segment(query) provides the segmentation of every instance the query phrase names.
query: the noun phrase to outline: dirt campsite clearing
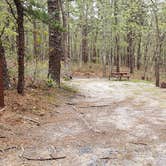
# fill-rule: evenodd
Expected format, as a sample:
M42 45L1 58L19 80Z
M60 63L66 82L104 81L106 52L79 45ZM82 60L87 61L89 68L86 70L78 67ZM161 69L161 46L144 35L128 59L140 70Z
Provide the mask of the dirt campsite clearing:
M13 126L12 130L7 131L2 128L0 128L2 136L4 133L4 138L0 138L1 143L0 152L0 166L57 166L69 166L128 166L165 166L166 160L166 90L157 88L150 83L143 82L121 81L109 81L105 79L90 78L90 79L83 78L81 79L76 78L67 83L72 87L76 88L78 93L69 98L66 102L61 105L44 118L40 125L30 125L25 127L25 125L15 127Z

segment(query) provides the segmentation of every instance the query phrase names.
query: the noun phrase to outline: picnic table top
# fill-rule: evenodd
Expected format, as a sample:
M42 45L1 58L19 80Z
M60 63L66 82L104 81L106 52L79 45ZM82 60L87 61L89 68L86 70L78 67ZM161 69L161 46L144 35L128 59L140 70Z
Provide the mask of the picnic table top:
M115 75L124 74L129 74L129 72L112 72L112 74L117 74Z

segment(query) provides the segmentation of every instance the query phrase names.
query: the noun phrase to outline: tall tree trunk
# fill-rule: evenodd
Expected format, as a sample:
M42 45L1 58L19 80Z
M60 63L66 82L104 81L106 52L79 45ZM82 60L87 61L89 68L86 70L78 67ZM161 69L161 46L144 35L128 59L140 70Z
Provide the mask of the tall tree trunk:
M55 27L55 22L60 24L60 14L59 1L57 0L49 0L47 1L48 5L48 12L50 16L51 20L50 19L49 30L49 71L48 75L55 81L60 88L60 79L61 61L61 54L62 50L61 41L61 33L58 27Z
M102 55L101 53L102 59L102 68L103 72L101 73L103 73L103 77L106 77L107 68L106 67L106 54L105 51Z
M137 70L140 70L141 62L141 33L139 36L139 40L137 54Z
M39 56L39 47L38 38L37 29L37 25L36 20L33 20L33 51L34 61L34 65L35 69L34 70L33 81L35 82L37 75L37 69L38 65L37 67Z
M155 35L156 39L156 43L155 58L155 70L156 82L156 86L159 87L160 85L160 62L161 46L161 35L159 27L158 12L157 14L158 9L156 1L151 0L153 7L153 11L155 19L156 33Z
M33 20L33 53L36 59L39 55L39 45L38 41L37 28L37 24L36 20Z
M65 32L63 32L62 44L63 48L63 54L64 58L63 56L64 64L64 75L66 78L70 78L71 77L70 66L70 57L68 51L68 37L69 31L68 27L69 29L68 21L69 17L68 13L69 9L69 3L67 0L67 8L65 12L65 8L63 3L61 0L59 1L62 15L63 25L63 26L65 30Z
M96 48L96 44L94 44L92 50L93 48L92 53L92 62L95 63L96 63L97 55Z
M160 85L160 68L159 61L159 57L158 55L155 59L155 70L156 82L156 86L159 87Z
M148 52L149 40L150 42L149 37L148 35L148 38L146 39L148 39L145 45L144 58L144 71L142 79L145 80L146 79L146 75L148 68L148 60L149 62Z
M8 71L6 59L5 54L5 50L2 44L1 38L0 40L0 55L2 59L2 65L3 65L2 69L3 81L3 85L5 89L8 89L10 86L10 81Z
M81 47L82 55L82 61L85 63L89 62L88 61L88 7L89 7L87 3L87 2L84 1L81 11L81 15L80 18L81 16L80 20L82 21L82 39L81 43L82 42L81 44L82 48Z
M71 39L70 30L70 26L69 22L70 16L70 9L69 11L70 8L69 1L67 1L67 22L68 20L67 27L67 34L68 32L67 37L67 51L69 60L71 61L71 44L70 37Z
M115 43L116 51L115 49L116 57L116 71L119 72L120 72L120 62L119 49L120 49L119 44L119 37L117 29L116 30L115 39ZM115 27L118 26L118 5L117 7L118 3L117 5L117 0L115 0L114 3L114 13L115 23Z
M82 59L84 63L87 63L88 61L88 48L87 44L88 46L87 37L87 25L86 24L82 26Z
M3 108L4 106L4 89L3 86L4 88L3 83L3 57L1 51L1 47L0 50L0 108Z
M97 59L97 49L96 45L98 36L98 29L96 29L96 32L94 34L94 39L92 41L92 52L91 61L94 63L96 63Z
M62 59L63 59L66 64L67 58L67 53L68 55L67 50L67 39L68 35L67 37L68 34L66 30L67 30L67 18L66 13L64 9L64 5L62 1L60 0L59 3L61 11L63 23L63 27L65 30L65 32L63 32L62 41L63 55Z
M119 72L120 72L120 63L119 50L120 49L119 46L119 40L117 34L115 38L116 48L116 71Z
M127 50L129 61L130 73L133 73L134 71L134 54L133 56L134 52L133 49L134 51L133 44L133 35L132 31L129 31L127 35L127 39L128 43Z
M18 55L18 81L17 90L19 94L23 94L24 92L24 62L25 48L25 44L24 27L24 12L23 5L21 1L22 0L14 0L15 6L16 4L17 14L17 34L18 32L17 39L17 47L18 51L17 49Z

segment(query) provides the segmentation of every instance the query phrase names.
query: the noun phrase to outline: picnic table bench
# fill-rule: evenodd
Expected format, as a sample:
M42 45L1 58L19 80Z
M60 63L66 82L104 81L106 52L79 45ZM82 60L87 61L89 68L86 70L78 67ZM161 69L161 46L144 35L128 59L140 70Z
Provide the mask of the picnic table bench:
M111 75L112 77L117 78L120 80L122 80L122 78L127 78L129 81L130 75L128 72L112 72Z

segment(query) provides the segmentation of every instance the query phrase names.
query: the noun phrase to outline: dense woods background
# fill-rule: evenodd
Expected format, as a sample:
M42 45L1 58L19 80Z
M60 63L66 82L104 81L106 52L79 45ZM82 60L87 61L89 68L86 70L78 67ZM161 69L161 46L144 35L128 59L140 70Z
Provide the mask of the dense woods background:
M3 87L8 88L17 86L17 90L19 94L24 94L25 83L35 86L39 80L43 80L50 85L55 81L58 87L60 87L60 77L67 79L71 78L72 74L79 71L87 72L102 73L102 76L110 78L113 71L129 71L133 77L145 80L155 81L156 86L160 86L161 82L166 80L166 2L161 0L71 0L1 0L0 3L0 82L0 105L4 106L3 95Z

